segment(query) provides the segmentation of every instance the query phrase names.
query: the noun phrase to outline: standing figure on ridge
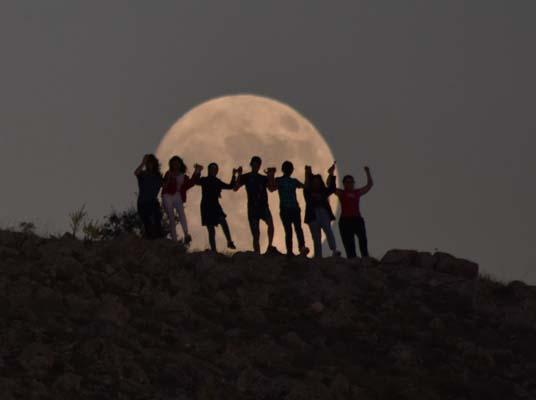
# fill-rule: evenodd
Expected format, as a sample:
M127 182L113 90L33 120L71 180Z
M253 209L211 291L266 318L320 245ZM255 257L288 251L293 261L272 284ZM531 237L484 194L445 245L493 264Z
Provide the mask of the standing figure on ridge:
M306 203L305 219L305 223L309 225L314 245L314 255L317 259L322 257L322 230L326 237L333 256L339 256L340 252L338 251L334 235L331 227L331 223L335 218L329 202L329 197L336 192L336 179L334 175L335 167L335 162L328 170L327 186L324 182L320 174L313 175L310 165L305 167L305 182L304 195Z
M188 244L192 241L189 233L187 220L184 208L187 198L186 194L189 189L194 186L195 182L186 175L187 168L182 159L177 156L173 156L169 161L169 169L164 176L164 180L162 192L162 201L169 220L170 231L172 240L177 241L176 223L174 210L176 210L178 218L184 233L184 244Z
M273 244L274 228L272 216L269 208L267 186L268 188L268 177L259 173L262 163L261 157L255 156L250 160L251 172L242 175L242 167L237 168L238 176L234 188L235 192L245 185L247 194L248 219L253 239L253 247L255 252L260 253L260 221L262 220L267 224L268 244L267 253L274 250Z
M268 169L269 187L270 191L278 191L280 202L280 215L285 234L285 240L287 255L291 256L294 255L293 250L293 226L296 233L298 243L299 253L303 255L308 254L309 250L306 246L301 221L301 210L296 195L297 189L304 189L304 184L297 179L292 177L294 167L291 161L285 161L281 166L283 176L275 178L275 169Z
M202 192L201 205L200 203L202 225L206 227L208 231L210 247L212 251L216 251L216 226L220 225L227 240L227 247L230 249L237 249L232 239L229 227L226 219L226 215L223 210L220 203L221 191L234 189L236 181L236 176L237 170L233 169L233 173L230 183L225 183L217 177L219 169L218 165L214 162L208 165L208 173L206 177L199 177L203 167L196 165L196 172L193 177L195 184L201 186Z
M356 254L355 237L357 236L359 243L360 252L362 257L369 257L367 236L365 222L361 214L360 207L360 200L362 196L369 192L373 185L373 180L368 166L364 168L367 178L367 182L365 186L355 189L355 181L353 176L347 174L343 179L343 189L337 189L336 194L340 201L341 207L341 215L339 221L339 228L344 247L348 258L355 258Z
M160 169L160 165L158 159L152 154L146 154L141 163L136 169L134 173L137 178L139 189L137 203L137 210L144 227L144 236L148 239L153 239L163 237L162 222L162 216L161 207L158 198L162 185L163 179Z

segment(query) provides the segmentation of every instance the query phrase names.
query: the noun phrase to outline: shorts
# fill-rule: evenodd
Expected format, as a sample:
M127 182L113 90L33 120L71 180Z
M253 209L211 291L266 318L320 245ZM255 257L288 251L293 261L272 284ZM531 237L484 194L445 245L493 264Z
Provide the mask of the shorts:
M260 220L263 220L266 224L272 222L272 216L270 211L268 207L266 207L259 209L248 209L248 219L251 231L253 235L258 234L260 227Z

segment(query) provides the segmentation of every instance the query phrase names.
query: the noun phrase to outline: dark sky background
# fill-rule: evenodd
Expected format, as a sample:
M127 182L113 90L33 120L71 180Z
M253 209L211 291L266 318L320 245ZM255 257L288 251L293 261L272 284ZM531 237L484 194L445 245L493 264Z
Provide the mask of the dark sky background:
M536 92L535 1L459 0L274 1L140 1L5 0L0 3L0 179L1 183L0 224L7 225L33 219L43 232L58 232L67 228L67 213L85 203L93 218L133 204L136 189L132 171L145 151L154 151L163 135L179 116L201 102L224 94L250 93L268 96L293 106L315 124L332 147L342 171L360 174L363 164L371 165L377 185L363 202L373 253L379 257L389 248L439 249L479 261L483 270L503 280L520 279L536 282L536 259L533 249L536 221L534 98Z

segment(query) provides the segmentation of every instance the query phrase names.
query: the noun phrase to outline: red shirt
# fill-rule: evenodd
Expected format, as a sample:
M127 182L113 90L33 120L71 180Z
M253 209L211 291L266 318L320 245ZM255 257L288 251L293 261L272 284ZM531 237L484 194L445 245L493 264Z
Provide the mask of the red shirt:
M169 172L166 172L164 178L164 182L162 190L162 195L168 194L169 195L173 195L180 191L182 201L186 204L187 198L187 191L195 185L199 176L195 174L191 178L185 174L183 183L180 188L177 187L177 183L176 179L167 179Z
M337 191L337 194L340 200L341 204L341 217L361 217L360 208L360 199L361 195L358 189L350 191L344 190Z

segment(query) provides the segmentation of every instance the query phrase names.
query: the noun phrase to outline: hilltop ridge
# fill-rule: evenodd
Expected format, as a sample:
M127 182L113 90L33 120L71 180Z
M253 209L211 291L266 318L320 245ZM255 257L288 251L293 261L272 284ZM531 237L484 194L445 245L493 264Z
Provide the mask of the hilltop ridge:
M0 231L0 388L3 399L144 399L173 400L202 399L313 399L410 399L437 400L488 399L536 399L536 288L517 281L505 284L479 277L477 264L442 253L432 254L408 250L391 250L381 260L329 258L318 260L271 255L261 256L246 252L229 256L207 252L189 253L170 241L147 241L131 236L103 242L84 242L67 235L56 239L45 239L26 234Z

